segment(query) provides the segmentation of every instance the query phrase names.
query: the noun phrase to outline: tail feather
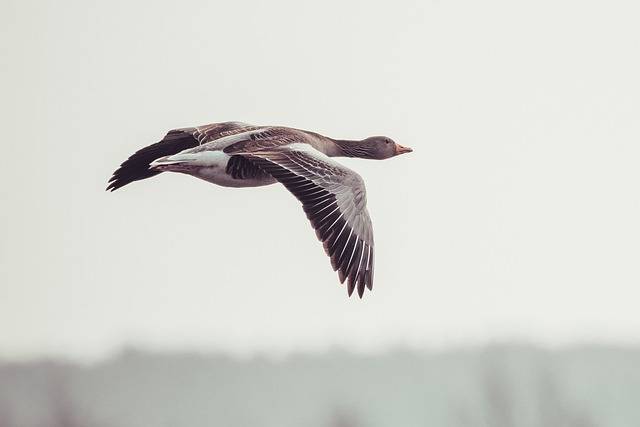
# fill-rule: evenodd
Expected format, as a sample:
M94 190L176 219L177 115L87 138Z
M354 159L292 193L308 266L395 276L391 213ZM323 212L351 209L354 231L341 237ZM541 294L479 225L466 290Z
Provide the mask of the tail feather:
M138 151L128 158L113 174L109 181L106 191L114 191L132 182L148 178L161 173L161 171L150 169L151 163L163 157L174 155L182 151L200 145L194 137L187 129L169 131L165 137L160 142L153 144Z

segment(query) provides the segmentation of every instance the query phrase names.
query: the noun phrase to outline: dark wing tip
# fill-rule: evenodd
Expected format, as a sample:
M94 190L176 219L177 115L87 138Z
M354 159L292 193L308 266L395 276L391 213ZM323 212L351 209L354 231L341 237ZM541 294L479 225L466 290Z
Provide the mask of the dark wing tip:
M119 169L114 172L114 173L108 182L108 186L106 187L105 191L112 192L120 188L129 183L127 180L122 179L122 178L118 172L121 170Z
M348 295L350 298L355 288L355 284L352 277L353 276L349 276L347 282L347 287ZM362 295L359 296L362 297Z
M106 191L114 191L132 182L152 177L161 172L148 168L151 162L161 157L178 153L186 149L195 147L199 144L189 129L181 130L181 129L169 131L161 141L138 150L122 163L109 179Z
M358 274L358 277L356 277L357 287L360 298L363 296L365 288L365 282L361 279L363 279L361 274Z

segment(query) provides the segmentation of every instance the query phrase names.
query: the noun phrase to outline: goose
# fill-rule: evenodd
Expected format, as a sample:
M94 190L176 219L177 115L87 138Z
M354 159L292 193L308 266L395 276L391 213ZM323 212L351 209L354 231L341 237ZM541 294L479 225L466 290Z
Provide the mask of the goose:
M303 209L330 259L333 270L337 271L340 283L347 281L347 291L349 298L356 288L361 299L366 288L373 290L374 246L372 224L366 205L366 193L363 179L355 172L335 161L333 157L354 157L368 159L385 159L411 152L411 148L405 147L384 136L374 136L361 140L345 140L329 138L314 132L281 126L256 126L239 122L223 122L194 127L170 130L161 141L141 149L129 157L113 174L108 183L107 191L114 191L132 182L149 178L163 172L176 172L191 175L217 185L228 187L257 187L281 182L302 204Z

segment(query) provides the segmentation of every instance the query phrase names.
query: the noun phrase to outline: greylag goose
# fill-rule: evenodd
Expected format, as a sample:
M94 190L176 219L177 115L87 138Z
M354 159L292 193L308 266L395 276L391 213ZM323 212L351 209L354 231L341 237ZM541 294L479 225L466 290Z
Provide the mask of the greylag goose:
M374 242L371 222L366 206L366 196L364 182L358 174L335 161L332 157L354 157L370 159L385 159L413 151L384 136L375 136L360 140L343 140L326 137L317 133L279 126L255 126L237 122L224 122L195 127L172 130L159 142L137 151L116 170L109 181L107 190L113 191L134 181L145 179L163 172L185 173L221 186L234 187L255 187L280 182L302 203L304 210L342 283L347 279L347 292L350 297L356 288L361 299L365 288L373 290Z

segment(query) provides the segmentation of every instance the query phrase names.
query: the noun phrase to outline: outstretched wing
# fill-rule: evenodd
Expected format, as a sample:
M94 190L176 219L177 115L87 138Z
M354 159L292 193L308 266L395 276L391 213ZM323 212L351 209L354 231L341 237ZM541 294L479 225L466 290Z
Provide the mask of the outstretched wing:
M363 179L357 174L305 143L294 143L282 146L275 143L271 148L264 146L254 151L244 151L232 153L249 159L280 182L302 202L303 208L331 260L333 269L338 271L341 284L347 279L347 287L349 296L356 287L361 298L366 286L371 290L373 285L374 247L372 224L366 208L366 193Z

